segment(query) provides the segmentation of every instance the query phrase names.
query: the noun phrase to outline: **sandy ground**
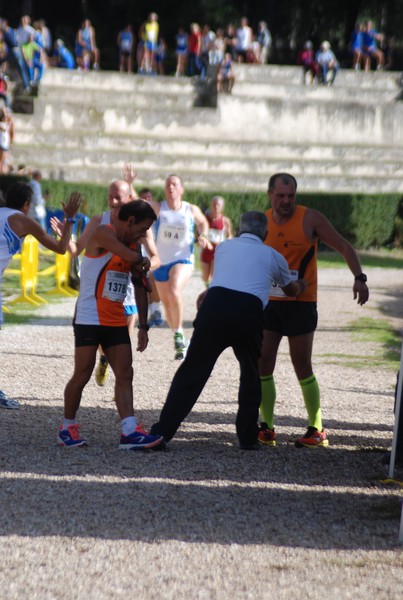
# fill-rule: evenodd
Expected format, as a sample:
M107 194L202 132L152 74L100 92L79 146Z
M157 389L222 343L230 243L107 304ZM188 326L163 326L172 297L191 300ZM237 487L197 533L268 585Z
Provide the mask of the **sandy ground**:
M277 415L278 446L255 452L239 451L234 426L239 369L230 349L222 355L197 405L165 453L126 453L118 451L119 422L113 401L113 375L102 389L92 379L85 390L79 416L83 434L90 442L88 449L59 449L55 438L62 415L62 394L73 367L73 338L71 324L74 301L67 299L43 308L30 325L6 325L0 332L1 389L22 402L21 411L1 411L0 466L0 598L9 600L22 598L43 599L151 597L213 599L297 598L307 594L333 599L402 598L403 589L402 547L398 543L402 489L397 483L382 483L388 472L382 464L382 451L391 446L393 423L393 394L396 372L382 365L382 344L364 340L355 321L362 317L387 320L401 332L403 325L403 288L401 271L368 269L371 299L364 308L352 301L352 278L347 269L320 272L319 325L315 340L315 372L321 387L324 420L331 444L327 449L295 449L294 440L306 429L306 414L284 341L275 373L278 390ZM157 417L176 367L170 331L164 327L150 331L150 345L145 353L134 355L136 413L147 428ZM203 288L199 274L195 274L186 292L186 331L190 336L196 296Z

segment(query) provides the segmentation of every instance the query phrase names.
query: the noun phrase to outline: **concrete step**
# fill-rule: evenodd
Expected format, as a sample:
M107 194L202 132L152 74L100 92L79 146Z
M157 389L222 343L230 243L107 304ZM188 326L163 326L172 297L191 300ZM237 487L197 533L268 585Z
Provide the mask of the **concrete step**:
M290 171L296 175L305 191L370 192L403 192L403 130L399 125L403 120L402 103L389 100L396 88L389 74L380 73L368 74L352 72L345 75L345 89L303 86L300 80L301 70L296 67L271 67L239 65L238 95L220 95L217 109L192 107L194 89L191 80L165 77L145 77L115 73L87 73L48 69L32 115L16 115L15 139L12 151L15 163L24 163L42 170L45 177L53 176L73 181L92 181L107 184L110 179L119 176L124 162L131 162L138 172L137 185L161 186L168 173L177 171L190 187L217 190L266 190L268 177L275 171ZM374 84L372 91L367 84L372 78ZM269 81L261 82L266 75Z
M16 123L16 131L14 146L24 152L31 147L50 147L56 149L71 149L87 152L99 151L112 153L118 151L129 155L133 153L162 154L170 156L194 157L211 156L218 160L240 157L246 160L259 160L263 157L267 160L309 161L340 162L346 161L353 162L395 163L403 162L403 148L390 146L339 144L330 145L325 144L296 143L291 145L280 140L271 140L266 142L241 139L228 141L212 139L208 140L194 139L190 137L175 137L117 134L113 132L103 133L81 130L34 130L31 126L25 127L24 118L18 115L15 119Z
M301 85L303 69L299 66L237 64L234 67L237 82L261 83L263 82L284 84L285 85ZM398 81L401 73L385 71L373 71L367 72L348 69L341 69L338 74L335 84L337 87L344 88L348 87L358 89L365 89L394 90L399 87Z
M54 176L62 170L69 180L83 181L87 180L104 182L120 174L124 163L130 161L138 173L138 184L161 185L168 173L177 172L186 177L193 187L211 185L220 190L236 190L240 184L243 190L254 190L274 172L284 171L293 173L296 177L317 183L313 190L318 190L327 177L327 184L334 191L347 191L353 182L360 181L361 188L354 191L363 191L371 188L373 192L384 192L388 190L403 191L403 166L401 162L384 162L380 165L366 161L362 162L357 161L291 160L237 157L220 159L211 154L202 156L192 156L163 153L147 153L143 151L131 152L129 156L127 152L117 149L113 151L101 151L97 148L91 150L66 149L42 146L38 147L19 148L26 164L33 164L42 171L46 177Z
M169 87L170 93L191 93L194 88L191 78L178 78L167 76L149 76L134 74L121 73L113 71L101 72L103 71L96 71L84 72L80 71L55 68L48 68L45 73L41 82L41 93L47 87L61 88L64 92L69 93L70 91L79 90L83 92L89 90L97 90L100 94L104 92L111 101L117 94L125 92L135 92L164 93Z
M338 103L351 102L378 104L398 100L401 92L399 88L390 89L341 87L336 85L332 88L320 85L302 85L262 82L251 83L246 81L240 81L234 88L232 93L233 97L244 97L264 99L275 99L305 101L312 103L334 101L336 87L337 99ZM163 89L150 91L148 88L124 89L115 94L113 98L113 105L122 107L126 106L136 108L159 107L163 109L175 107L189 109L194 105L196 94L194 86L180 88L167 82ZM40 102L51 103L57 103L61 105L74 104L83 106L96 103L98 107L111 105L111 97L107 93L96 88L76 89L74 93L62 86L48 84L41 86Z
M163 93L151 93L148 91L137 92L132 90L118 93L112 99L109 95L96 89L80 90L75 90L73 94L59 87L47 86L42 88L40 97L35 101L37 109L40 109L41 105L47 106L51 104L58 105L64 110L68 110L72 108L81 111L86 108L95 106L98 111L105 111L111 106L129 111L133 109L140 109L145 110L149 109L164 110L183 110L188 111L193 107L195 96L194 92L185 93L168 89Z
M248 81L241 81L237 82L233 89L232 94L235 96L253 96L257 98L280 98L284 100L295 98L306 101L313 102L324 102L333 101L336 93L338 103L355 101L356 102L377 104L387 102L392 102L398 99L400 94L400 90L397 86L392 88L348 87L343 87L337 79L334 86L314 85L291 84L278 82L265 82L257 81L252 83Z
M80 164L98 168L102 170L108 166L120 168L123 163L130 161L139 172L153 167L167 171L186 169L203 172L214 170L227 175L234 173L268 173L272 171L290 171L294 173L304 173L308 175L337 175L369 177L380 175L380 168L382 177L403 177L403 163L397 160L388 162L384 160L379 163L349 159L345 160L305 159L299 157L284 159L273 156L269 158L264 155L258 158L241 155L235 155L231 157L219 157L211 153L201 155L181 153L157 152L148 152L134 148L130 153L126 150L119 149L111 150L101 150L97 148L56 148L52 145L30 146L24 147L20 145L19 150L30 163L39 155L44 164L59 162L66 166Z
M112 102L106 106L101 103L49 102L40 97L35 102L35 110L27 124L33 128L46 130L57 129L81 129L96 132L164 135L170 137L191 136L195 139L221 139L234 140L246 137L260 142L269 139L282 139L290 143L298 142L329 143L342 144L347 142L359 144L367 139L372 144L403 145L403 128L396 127L395 123L403 122L403 103L384 103L380 105L354 102L340 104L335 96L331 101L314 103L300 98L280 99L226 96L220 98L219 107L215 109L208 108L160 107L151 104L144 108L129 106L114 106Z
M350 176L325 173L325 175L308 174L303 171L292 170L293 174L298 178L299 189L305 192L362 193L403 193L403 179L396 177L361 177L356 175ZM241 172L227 174L217 171L193 171L185 166L180 168L180 174L188 189L201 189L210 190L214 193L235 191L266 192L269 175L277 170L274 164L267 173ZM84 165L79 161L75 164L65 165L57 161L53 164L42 165L39 159L36 165L42 172L45 178L58 179L65 179L76 182L91 182L107 185L110 180L120 176L122 164L113 165L109 161L101 171L97 165ZM163 187L166 176L176 170L171 168L162 170L154 165L143 166L136 180L136 187L148 186L155 187Z

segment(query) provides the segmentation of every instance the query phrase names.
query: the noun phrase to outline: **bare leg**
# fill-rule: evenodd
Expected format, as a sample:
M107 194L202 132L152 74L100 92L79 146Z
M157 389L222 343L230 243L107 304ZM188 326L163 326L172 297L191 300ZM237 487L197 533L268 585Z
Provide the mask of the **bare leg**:
M132 383L133 379L132 352L130 344L121 344L114 346L108 347L105 351L106 356L115 376L115 399L119 415L121 419L134 415L133 402L133 392Z
M183 301L182 292L189 280L193 269L192 265L180 263L173 266L169 272L169 280L165 282L157 282L157 287L159 295L164 306L166 316L169 326L173 331L182 327L183 315Z
M297 336L293 336L288 338L291 359L294 367L295 372L299 381L305 379L313 374L312 367L312 350L313 346L314 332Z
M81 400L82 392L85 386L88 382L91 376L95 364L97 348L96 346L83 346L75 349L75 363L74 372L72 377L65 387L64 398L64 417L67 419L75 419Z
M264 329L261 353L259 361L259 370L260 376L265 376L272 375L275 368L278 349L282 338L282 334Z
M202 276L202 280L208 285L209 281L211 280L212 274L212 262L208 263L204 262L200 262L201 272Z

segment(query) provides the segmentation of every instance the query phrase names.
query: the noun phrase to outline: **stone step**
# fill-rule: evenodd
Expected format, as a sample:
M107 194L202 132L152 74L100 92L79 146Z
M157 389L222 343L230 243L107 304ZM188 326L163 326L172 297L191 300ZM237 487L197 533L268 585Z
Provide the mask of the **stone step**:
M361 144L366 138L373 144L403 145L403 129L393 124L403 121L403 103L385 103L378 105L355 102L340 104L335 96L332 101L314 103L293 98L288 100L225 96L220 98L218 109L202 108L184 109L153 106L142 108L109 105L76 103L69 101L61 103L48 103L40 98L35 101L35 112L25 123L35 129L83 129L89 131L173 136L190 135L195 139L238 139L245 136L258 142L268 139L282 139L290 143L299 142L330 143L343 144L347 139L350 143Z
M293 171L298 180L299 188L305 192L362 193L403 193L403 179L392 177L366 177L326 174L321 176ZM210 190L214 193L223 192L249 191L264 192L267 188L268 177L277 170L273 167L266 174L254 173L232 173L227 176L219 171L196 172L184 167L179 171L187 189L199 189ZM105 166L101 171L97 166L86 166L82 164L69 165L68 168L59 162L45 166L38 163L37 168L41 169L45 178L58 179L64 179L75 182L89 182L107 185L110 180L120 176L122 164ZM146 185L153 187L163 187L166 176L174 170L170 169L162 171L154 166L148 168L144 167L136 180L136 187L139 188Z
M349 72L337 79L345 88L302 86L300 78L302 70L297 67L270 67L237 64L239 94L220 94L217 109L192 107L195 89L191 80L166 77L145 77L116 73L87 73L48 69L35 104L34 115L16 115L15 139L12 151L15 163L23 163L42 170L45 177L55 176L72 181L91 181L106 184L120 173L124 162L131 162L139 173L137 185L162 186L167 173L177 171L190 187L217 190L266 190L268 176L276 171L290 171L297 176L305 191L362 192L403 192L403 129L398 126L403 120L402 103L391 101L397 86L390 74ZM372 90L367 83L374 82Z
M174 137L118 134L114 133L98 133L82 130L35 130L31 127L25 127L24 117L15 116L16 130L14 146L24 152L31 147L37 148L50 147L56 150L63 149L79 150L81 152L120 152L128 154L138 153L152 155L163 154L171 157L176 156L188 158L209 156L219 160L237 157L247 160L281 160L296 161L351 162L398 163L403 161L403 148L394 146L323 144L295 143L291 145L278 140L256 142L252 140L241 139L229 141L212 139L208 140L194 139L190 137Z
M235 64L234 67L236 79L239 82L261 83L264 82L277 83L287 85L301 85L303 69L298 66ZM385 90L386 89L393 90L399 87L400 73L385 71L373 71L367 72L348 69L340 69L336 79L337 87L343 88L347 87L364 89L364 88Z
M252 84L246 81L240 81L234 88L232 93L233 97L246 97L252 99L280 99L284 101L293 100L304 101L312 103L321 103L334 101L335 91L336 90L338 103L348 103L352 102L376 104L398 100L401 92L398 87L391 89L341 87L336 85L333 88L319 85L284 84L280 83L257 82ZM150 89L125 89L114 95L113 100L113 106L139 108L158 107L162 109L173 108L183 108L187 110L194 106L196 95L195 87L179 89L167 82L164 88L150 92ZM47 84L42 86L40 98L37 102L56 103L60 105L73 104L84 106L96 103L98 107L106 107L111 105L111 99L109 95L96 88L81 89L73 94L64 87Z
M363 103L371 103L376 104L386 102L391 102L399 99L401 89L396 86L390 89L363 87L342 87L336 79L334 86L314 85L291 84L279 82L253 82L243 81L237 82L232 91L233 96L252 96L256 98L280 98L284 100L295 98L306 101L323 103L324 102L333 101L336 93L338 103L353 101Z
M116 94L126 92L147 92L156 94L161 93L169 89L170 93L191 93L194 88L191 78L178 78L167 76L147 76L135 74L120 73L115 71L94 71L86 72L55 68L48 68L44 74L41 84L41 92L47 87L61 88L65 92L76 90L83 92L89 90L97 90L101 94L105 94L112 101Z
M129 112L134 109L148 110L152 109L157 110L182 110L189 111L193 106L195 98L195 94L193 88L188 92L175 91L169 88L165 92L153 93L146 91L129 90L115 94L113 99L107 94L96 89L87 89L83 91L75 90L73 95L72 92L60 87L46 85L42 87L40 97L35 101L36 109L40 110L40 106L59 105L64 110L70 110L73 108L80 111L96 106L97 111L105 111L112 105L116 108Z
M23 153L25 162L29 164L36 162L36 166L46 173L57 170L56 165L62 165L66 175L78 169L98 170L104 177L106 172L120 173L124 163L130 160L140 176L148 180L151 172L154 184L155 173L164 178L169 172L190 173L202 181L225 180L225 186L233 189L242 177L244 189L253 183L255 177L267 179L270 173L284 171L293 173L297 177L304 177L320 179L325 177L353 179L360 178L366 180L378 178L379 189L383 189L390 179L401 180L403 187L403 164L399 162L382 163L381 169L379 164L356 161L294 160L276 160L264 158L254 158L238 157L219 159L213 155L204 156L168 155L170 154L135 152L129 154L120 150L111 151L89 150L47 147L26 148Z
M116 73L104 77L102 73L93 72L87 73L57 69L50 69L46 73L41 86L41 99L48 101L87 103L111 104L111 96L104 88L114 89L113 104L121 106L125 104L132 105L138 102L142 107L147 105L147 99L156 104L160 98L163 103L183 100L187 106L191 106L195 96L195 82L187 78L161 77L163 76L149 77ZM262 76L268 67L261 66L263 73L258 72L260 77L249 80L244 77L238 80L233 90L233 95L263 98L295 99L303 101L318 102L331 101L335 94L332 88L319 85L302 85L301 75L298 81L292 80L277 80L270 77L266 79ZM393 101L400 95L400 89L396 76L388 74L381 85L363 85L377 75L382 79L383 74L351 72L349 77L337 78L335 85L338 102L358 101L375 103ZM360 84L351 85L350 79L365 76ZM71 90L79 90L80 94L71 94ZM110 84L105 83L110 79Z

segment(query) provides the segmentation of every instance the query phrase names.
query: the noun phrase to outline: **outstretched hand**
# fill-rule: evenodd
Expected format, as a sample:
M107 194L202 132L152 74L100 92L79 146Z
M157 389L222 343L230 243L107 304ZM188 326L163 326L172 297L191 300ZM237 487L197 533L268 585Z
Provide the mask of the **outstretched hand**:
M354 282L353 291L354 296L354 300L357 299L357 303L361 305L365 304L368 301L369 297L369 291L367 285L363 282L358 280Z
M67 203L62 202L62 207L66 218L74 218L79 210L80 207L83 201L82 195L78 192L72 192Z
M56 217L51 217L50 220L50 225L52 229L52 231L61 237L63 234L64 228L64 224Z

